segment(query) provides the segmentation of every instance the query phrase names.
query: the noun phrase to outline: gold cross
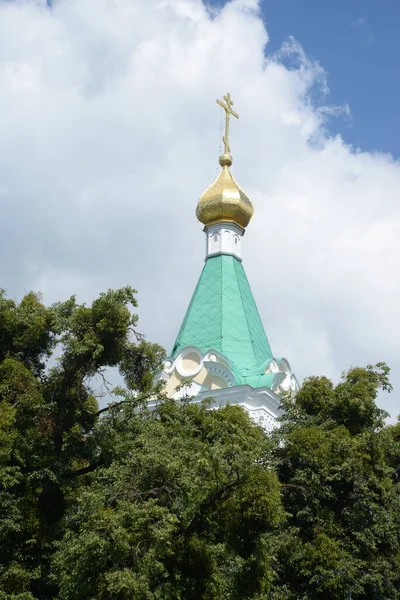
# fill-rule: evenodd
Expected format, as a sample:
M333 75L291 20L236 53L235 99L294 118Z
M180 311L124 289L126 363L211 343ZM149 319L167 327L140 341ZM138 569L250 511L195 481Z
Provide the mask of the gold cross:
M224 102L218 99L217 98L217 103L224 109L226 114L225 127L225 134L222 139L225 147L225 153L230 153L229 138L229 129L230 115L232 115L236 118L239 118L239 116L236 112L232 110L233 102L230 97L230 93L226 93L228 94L223 97Z

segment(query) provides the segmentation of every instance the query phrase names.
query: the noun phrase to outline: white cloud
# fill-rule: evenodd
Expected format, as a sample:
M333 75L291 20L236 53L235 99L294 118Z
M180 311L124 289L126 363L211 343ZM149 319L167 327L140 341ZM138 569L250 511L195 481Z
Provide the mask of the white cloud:
M149 337L171 347L200 271L203 258L203 235L194 215L196 200L215 175L220 141L220 115L215 99L230 90L240 117L231 130L235 177L253 199L256 214L244 239L245 266L275 354L286 356L299 376L323 373L336 377L346 366L386 360L392 366L394 383L400 383L398 340L400 336L400 167L389 155L366 153L346 146L340 137L328 137L325 121L341 113L330 105L324 68L309 59L295 40L288 40L279 53L268 56L268 36L255 0L229 2L219 11L207 9L199 0L57 0L49 11L42 2L0 2L0 121L1 285L17 298L30 288L42 290L48 303L76 293L81 300L90 300L101 290L129 283L139 290L141 326ZM395 415L398 410L393 397L381 401ZM323 106L313 103L315 89L323 99Z

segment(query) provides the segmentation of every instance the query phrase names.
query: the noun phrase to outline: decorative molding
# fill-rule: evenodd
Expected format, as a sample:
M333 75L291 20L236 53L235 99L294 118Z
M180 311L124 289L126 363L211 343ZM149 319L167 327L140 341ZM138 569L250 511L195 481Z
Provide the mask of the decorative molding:
M198 348L193 346L190 346L185 348L180 352L173 365L177 371L181 376L186 378L195 377L199 373L203 366L203 356L201 352ZM183 365L185 359L189 358L190 355L194 355L198 361L198 362L193 368L189 369Z
M193 402L197 403L206 398L213 398L212 408L218 408L229 404L242 406L254 421L268 431L277 425L277 418L282 415L279 393L296 392L299 388L297 380L291 371L289 362L283 358L273 359L266 365L265 372L274 374L271 390L267 387L253 388L248 385L236 385L235 377L232 371L230 361L213 348L204 353L196 346L187 346L173 359L169 358L165 360L163 369L158 378L168 383L169 379L175 375L178 382L180 378L187 378L192 381L178 391L170 391L171 396L177 400L188 395L193 397ZM196 377L204 368L208 375L217 377L224 382L226 387L219 389L211 389L209 384L205 385L204 374L199 381L195 381ZM156 406L156 401L149 401L149 408Z
M224 380L228 387L231 387L235 385L235 380L233 375L231 371L224 365L218 362L214 361L204 361L203 364L204 366L210 374L215 375L220 378Z
M189 354L195 353L199 358L200 366L196 370L198 373L204 365L204 363L217 363L221 366L225 366L229 371L230 367L230 361L216 350L212 349L208 350L207 353L203 354L200 349L194 346L187 346L181 350L181 351L174 359L168 358L164 361L162 374L170 376L176 369L180 375L185 377L189 376L187 371L183 369L182 360Z

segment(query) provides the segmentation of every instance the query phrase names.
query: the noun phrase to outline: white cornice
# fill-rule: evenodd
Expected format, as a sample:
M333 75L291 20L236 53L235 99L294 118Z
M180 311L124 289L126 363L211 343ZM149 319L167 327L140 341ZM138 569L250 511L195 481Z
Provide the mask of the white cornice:
M199 386L195 384L186 392L195 394L191 401L193 403L199 403L208 398L212 399L211 409L217 409L229 405L238 405L245 409L253 420L267 431L270 431L277 426L277 418L281 416L283 412L280 406L280 397L267 387L256 389L246 385L231 387L215 390L206 390L200 391ZM147 404L150 409L156 408L158 400L152 400Z

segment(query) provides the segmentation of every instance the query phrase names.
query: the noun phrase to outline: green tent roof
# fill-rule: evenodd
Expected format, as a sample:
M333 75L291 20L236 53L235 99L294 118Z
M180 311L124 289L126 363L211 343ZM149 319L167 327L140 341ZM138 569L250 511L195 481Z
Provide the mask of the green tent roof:
M273 357L244 269L241 262L232 255L220 255L207 259L173 348L171 357L175 357L185 346L196 346L203 352L213 349L225 356L231 363L238 384L246 382L246 376L265 373L265 366Z

